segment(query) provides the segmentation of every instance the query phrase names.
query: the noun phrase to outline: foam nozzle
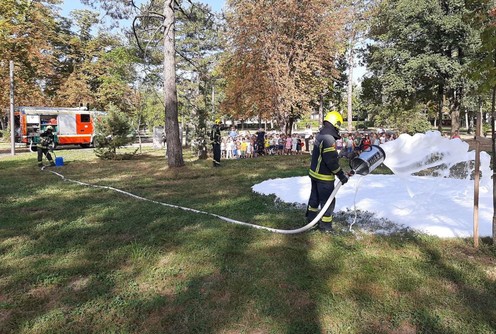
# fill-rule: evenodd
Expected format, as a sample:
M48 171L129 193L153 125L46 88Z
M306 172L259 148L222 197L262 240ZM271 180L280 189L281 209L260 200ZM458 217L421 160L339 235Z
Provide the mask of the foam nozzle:
M373 144L370 148L362 152L355 158L351 159L350 164L350 168L357 174L362 175L366 175L370 173L374 170L385 160L386 156L384 151L381 147Z

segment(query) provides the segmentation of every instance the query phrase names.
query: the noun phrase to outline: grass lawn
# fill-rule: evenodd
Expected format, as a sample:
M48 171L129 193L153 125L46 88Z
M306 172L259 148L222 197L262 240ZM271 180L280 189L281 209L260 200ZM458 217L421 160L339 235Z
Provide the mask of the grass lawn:
M478 251L468 239L441 239L404 231L387 236L362 233L325 235L316 231L288 236L227 223L211 216L171 208L139 200L108 190L74 184L36 167L36 153L0 157L0 333L361 333L496 333L496 249L485 239ZM309 162L309 155L272 157L223 162L223 168L211 168L211 161L197 161L185 150L186 167L178 169L168 169L163 152L146 149L130 161L100 161L90 149L57 150L57 155L64 158L65 166L52 169L71 179L118 188L149 199L209 212L242 221L278 228L297 228L305 225L303 208L253 193L250 188L263 180L305 175Z

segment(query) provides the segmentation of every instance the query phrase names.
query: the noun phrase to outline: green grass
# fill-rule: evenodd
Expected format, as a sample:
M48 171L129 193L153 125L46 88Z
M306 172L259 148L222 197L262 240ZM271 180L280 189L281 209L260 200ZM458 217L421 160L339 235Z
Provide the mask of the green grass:
M477 251L468 239L445 240L409 232L399 232L388 236L342 233L333 236L312 232L293 236L274 234L227 223L216 218L141 201L110 191L65 182L55 175L37 168L34 152L0 158L0 333L494 333L496 329L496 252L486 239ZM90 150L58 150L57 154L64 157L66 166L52 169L71 179L119 188L150 199L205 211L243 221L279 228L296 228L304 225L304 209L253 193L250 187L266 179L306 175L309 156L271 157L238 161L223 161L223 168L211 168L211 161L193 160L186 151L186 167L177 169L168 169L161 151L146 150L131 161L99 161Z

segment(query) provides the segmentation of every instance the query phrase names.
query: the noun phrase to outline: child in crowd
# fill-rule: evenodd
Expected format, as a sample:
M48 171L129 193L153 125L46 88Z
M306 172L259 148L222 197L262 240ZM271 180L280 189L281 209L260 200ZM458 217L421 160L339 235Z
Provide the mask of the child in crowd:
M227 140L226 147L226 159L231 159L233 158L233 154L234 144L232 137L229 136Z
M286 136L285 150L285 154L288 155L290 155L291 154L292 142L291 136Z
M246 143L246 158L252 158L253 156L253 149L252 142L251 138L247 138Z
M240 145L240 149L241 153L240 154L240 158L246 158L246 154L247 146L246 138L242 138L241 141Z
M224 137L221 142L221 156L222 158L226 158L227 145L226 140Z
M300 136L297 136L296 153L298 155L302 154L302 146L303 144Z
M279 137L278 135L278 155L283 155L284 151L285 140L284 135L280 135Z
M291 153L292 155L296 155L297 151L297 143L298 143L296 134L293 134L291 140L292 138L292 142Z

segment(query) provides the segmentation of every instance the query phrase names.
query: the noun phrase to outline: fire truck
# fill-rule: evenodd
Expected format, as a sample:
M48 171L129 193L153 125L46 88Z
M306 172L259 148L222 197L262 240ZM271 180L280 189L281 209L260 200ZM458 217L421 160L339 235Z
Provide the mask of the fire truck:
M19 143L24 143L27 145L37 142L40 133L44 131L47 126L52 126L55 136L56 145L79 145L83 147L88 147L93 144L94 130L94 121L100 116L106 113L99 111L89 111L86 107L72 108L40 107L17 107L14 114L15 128L15 141Z

